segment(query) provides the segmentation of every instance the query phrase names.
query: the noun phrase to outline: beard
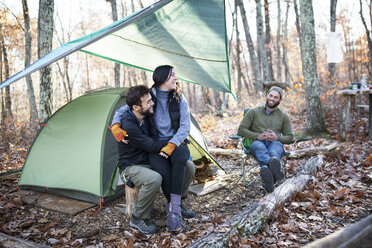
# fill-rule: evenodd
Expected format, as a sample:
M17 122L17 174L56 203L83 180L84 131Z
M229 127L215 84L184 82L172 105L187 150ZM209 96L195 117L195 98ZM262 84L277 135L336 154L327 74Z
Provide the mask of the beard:
M151 108L149 109L145 111L144 112L141 108L141 113L143 116L150 117L154 115L154 113L153 108Z
M268 106L270 108L275 108L281 103L279 102L278 102L272 105L273 106L270 105L268 99L266 102L266 106Z

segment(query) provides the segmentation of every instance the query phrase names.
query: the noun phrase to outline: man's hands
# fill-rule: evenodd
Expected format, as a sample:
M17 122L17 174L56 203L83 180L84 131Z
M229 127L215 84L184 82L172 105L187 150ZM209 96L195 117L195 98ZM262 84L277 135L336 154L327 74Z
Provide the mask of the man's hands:
M259 139L257 140L267 140L274 141L279 139L277 135L274 131L270 130L268 130L263 133L259 134L257 138Z
M166 158L170 157L177 146L176 145L176 144L169 142L166 146L162 148L159 154L161 156Z
M111 128L111 130L113 134L118 142L122 142L126 144L128 144L129 141L125 139L128 136L126 131L120 128L120 124L119 123L115 123Z

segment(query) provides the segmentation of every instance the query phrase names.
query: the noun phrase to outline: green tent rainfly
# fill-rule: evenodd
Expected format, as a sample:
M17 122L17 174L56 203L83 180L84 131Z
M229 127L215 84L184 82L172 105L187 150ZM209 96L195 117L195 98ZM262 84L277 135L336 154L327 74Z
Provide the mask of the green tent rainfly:
M40 130L30 149L25 162L19 182L20 188L55 194L98 204L111 201L124 193L124 186L120 184L117 164L118 158L117 142L108 127L116 110L125 104L124 96L128 88L113 88L92 93L79 97L60 108L47 122L45 127ZM193 161L206 156L219 167L218 164L208 152L204 138L194 118L192 117L189 147Z
M231 92L231 86L228 55L225 10L225 0L210 0L206 1L196 0L161 0L139 11L100 30L65 44L57 48L47 55L0 84L0 89L49 64L76 51L81 51L120 63L150 71L160 64L169 64L174 66L180 79L184 81L197 84L225 92Z

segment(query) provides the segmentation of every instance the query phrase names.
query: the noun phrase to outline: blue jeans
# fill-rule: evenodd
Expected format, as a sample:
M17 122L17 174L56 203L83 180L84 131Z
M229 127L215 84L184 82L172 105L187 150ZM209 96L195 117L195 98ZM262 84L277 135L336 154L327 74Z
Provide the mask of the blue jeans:
M256 140L251 143L251 144L249 152L258 162L261 165L259 166L268 165L269 162L271 157L275 157L280 160L283 157L284 153L284 149L282 143L278 141L260 140Z

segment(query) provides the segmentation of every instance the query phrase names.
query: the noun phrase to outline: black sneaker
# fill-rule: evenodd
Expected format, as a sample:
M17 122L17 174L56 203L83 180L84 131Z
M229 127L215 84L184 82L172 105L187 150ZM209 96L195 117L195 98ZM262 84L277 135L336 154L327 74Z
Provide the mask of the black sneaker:
M157 232L157 227L150 222L150 220L142 219L136 217L132 214L129 225L134 228L140 231L141 233L146 234L152 234Z
M182 217L187 219L192 218L196 217L195 216L195 212L191 210L186 208L181 204L181 209Z
M278 158L272 157L269 162L269 164L268 166L274 177L275 182L280 182L283 178L284 180L284 175L282 171L281 170L281 164Z
M274 178L272 173L269 168L265 165L261 167L260 171L260 175L263 182L264 189L268 192L270 193L274 191Z

